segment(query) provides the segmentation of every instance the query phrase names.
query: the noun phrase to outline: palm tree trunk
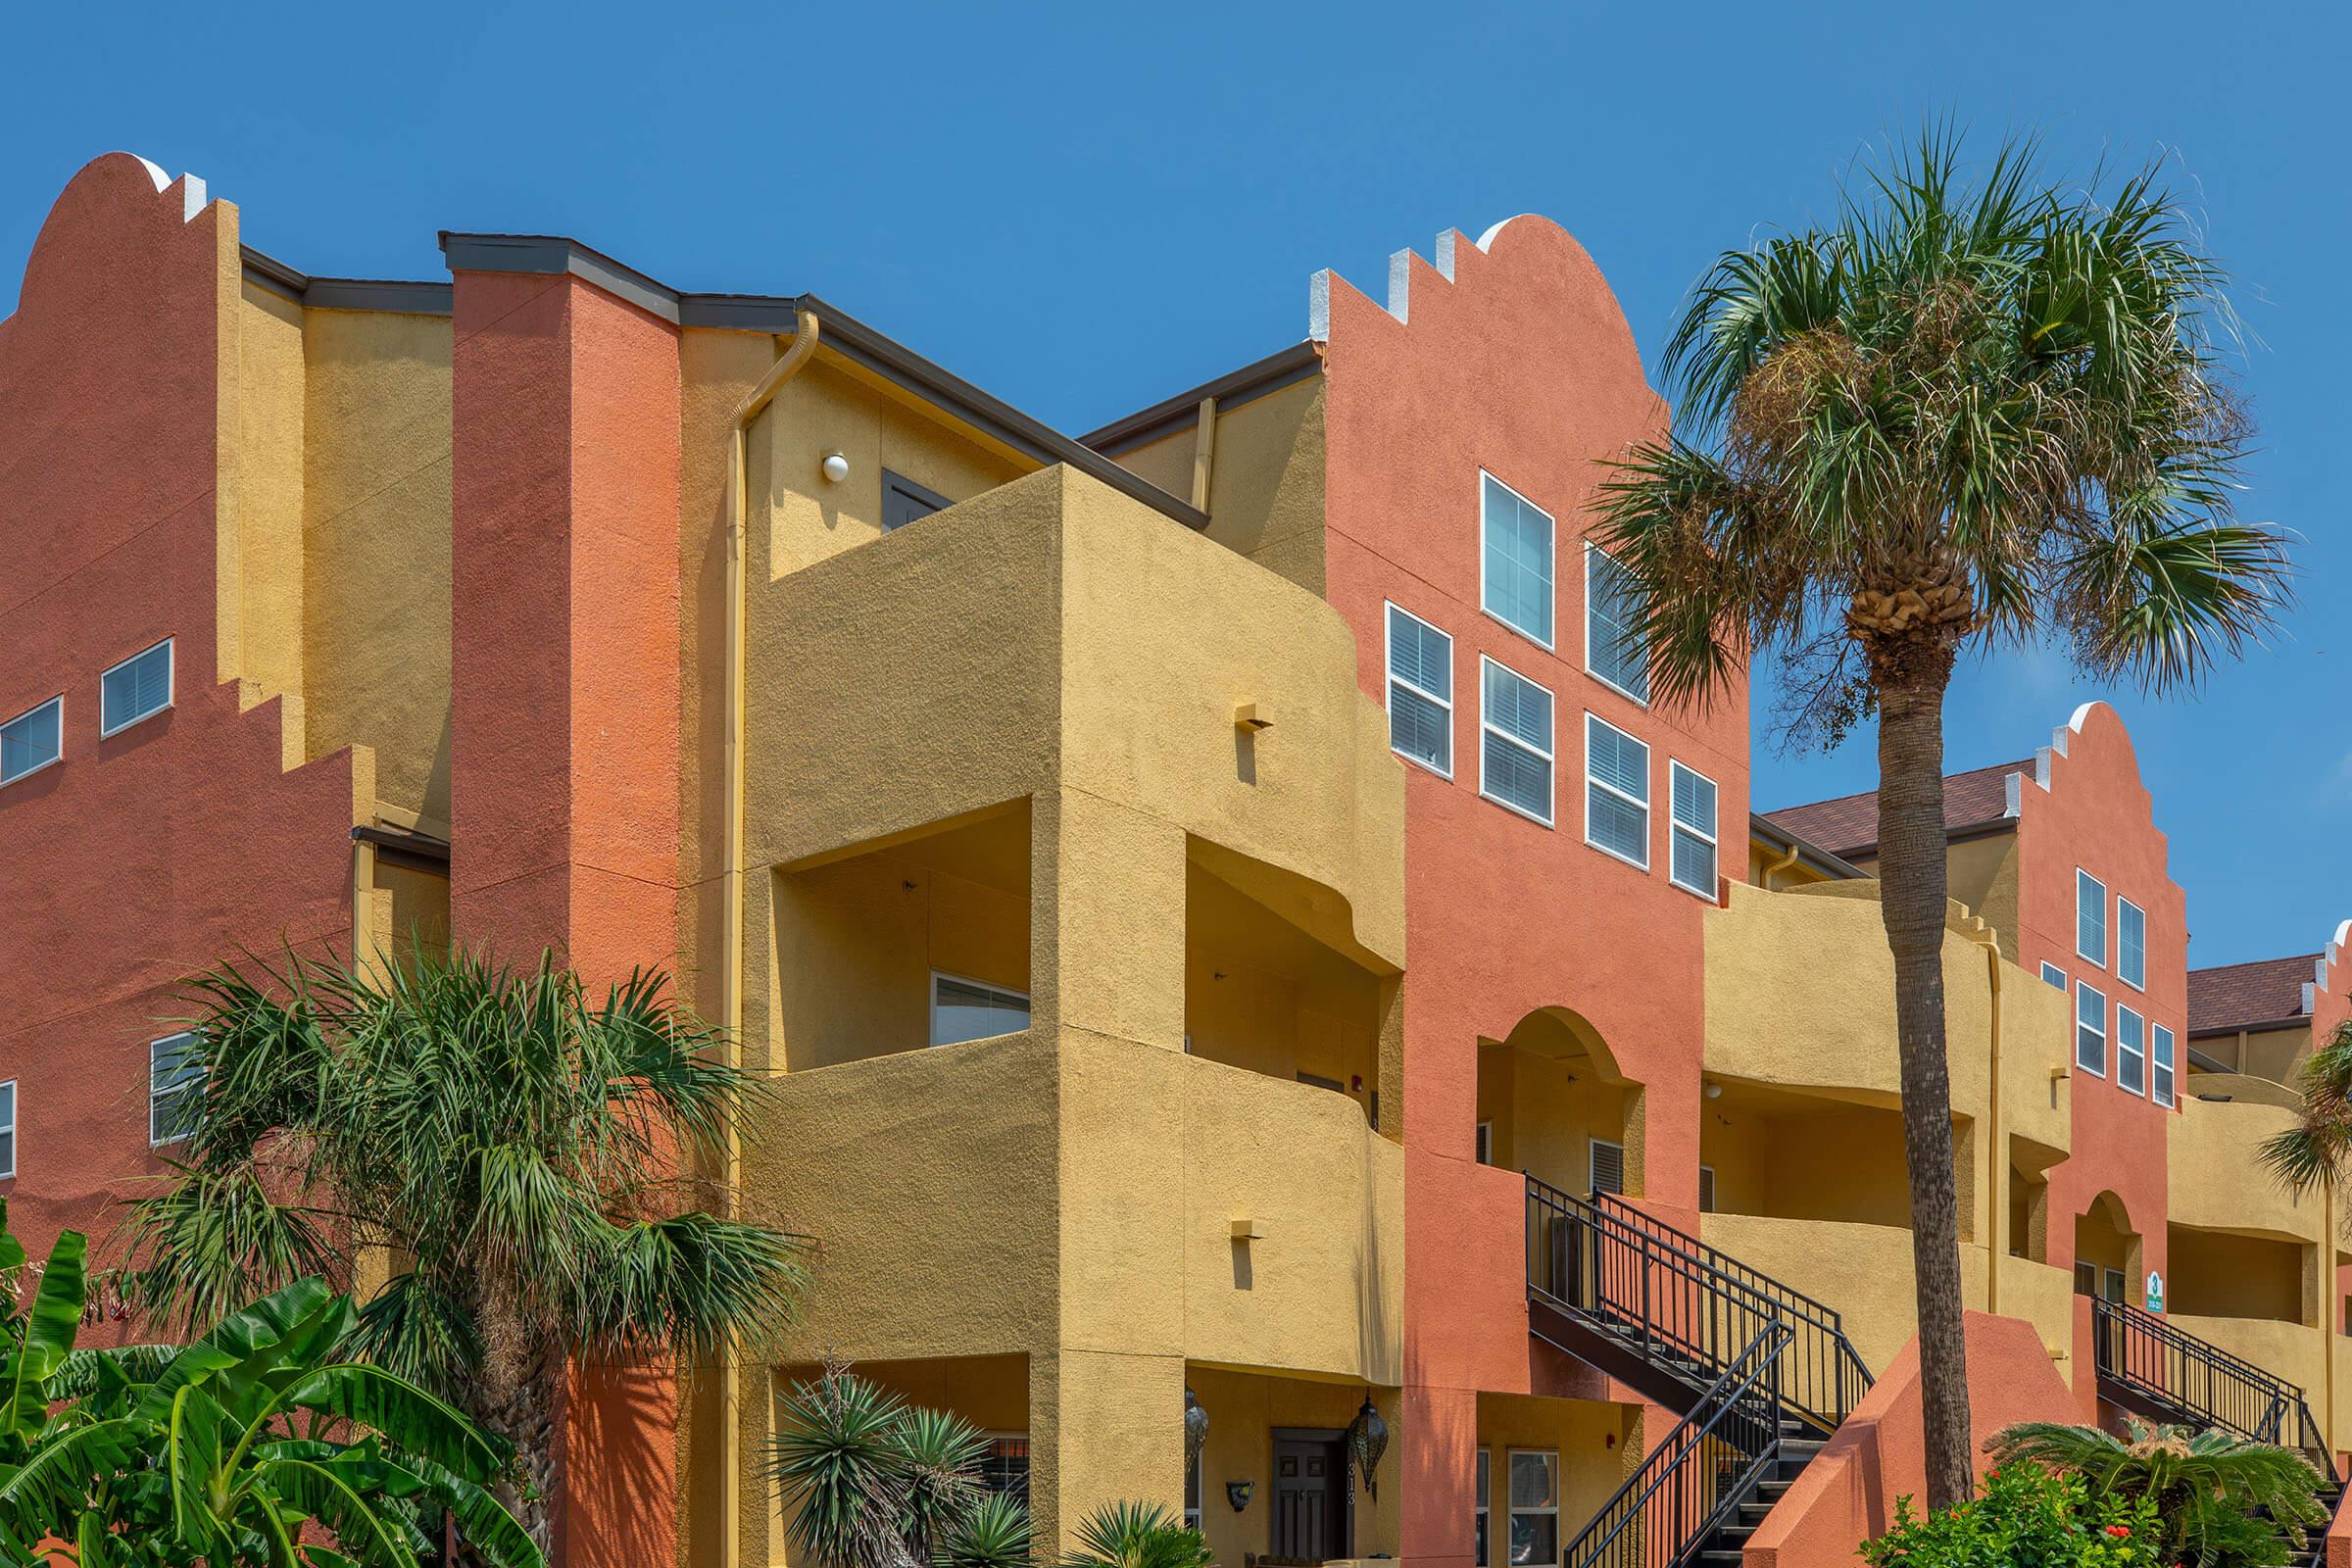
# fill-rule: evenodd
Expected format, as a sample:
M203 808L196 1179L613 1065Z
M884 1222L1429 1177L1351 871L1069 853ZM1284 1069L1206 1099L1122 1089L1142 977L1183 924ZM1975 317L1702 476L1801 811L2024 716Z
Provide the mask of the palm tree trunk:
M1941 710L1953 659L1944 643L1904 640L1871 649L1880 711L1879 863L1883 919L1893 962L1903 1126L1911 1198L1929 1507L1938 1509L1968 1498L1974 1489L1942 968L1948 883L1943 799Z
M485 1288L476 1301L475 1321L483 1327L483 1359L472 1412L485 1426L514 1445L514 1462L492 1490L495 1495L530 1536L548 1562L555 1562L554 1524L558 1486L556 1444L559 1394L567 1365L563 1355L550 1348L514 1303L510 1292Z

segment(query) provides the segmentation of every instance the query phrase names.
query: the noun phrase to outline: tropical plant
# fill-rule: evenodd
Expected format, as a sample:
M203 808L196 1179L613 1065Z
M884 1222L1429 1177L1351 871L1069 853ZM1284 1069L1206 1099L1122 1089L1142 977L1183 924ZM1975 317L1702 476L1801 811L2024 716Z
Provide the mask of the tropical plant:
M1075 1531L1076 1547L1062 1558L1062 1568L1214 1568L1215 1559L1199 1532L1187 1526L1162 1504L1126 1500L1103 1505L1088 1516Z
M2122 1438L2095 1427L2030 1422L2005 1429L1988 1446L1998 1464L2034 1463L2081 1476L2093 1495L2152 1503L2160 1526L2158 1545L2162 1561L2199 1568L2279 1568L2306 1547L2308 1532L2328 1519L2320 1499L2321 1474L2304 1455L2283 1447L2242 1440L2226 1433L2172 1426L2152 1428L2132 1420Z
M1031 1561L1033 1529L1030 1513L1017 1498L1003 1493L984 1493L963 1516L942 1535L931 1556L935 1568L1027 1568Z
M813 1558L849 1568L903 1568L930 1560L935 1547L975 1544L970 1531L984 1493L978 1473L988 1443L977 1427L952 1414L920 1407L837 1364L812 1381L796 1385L781 1402L766 1468L768 1478L797 1509L789 1527L793 1544ZM991 1520L1001 1536L1004 1522Z
M126 1226L140 1302L169 1326L203 1323L252 1296L312 1274L351 1289L366 1257L399 1263L361 1305L346 1348L467 1411L516 1451L496 1492L547 1549L555 1409L571 1359L700 1355L789 1319L805 1282L802 1240L774 1227L707 1213L693 1200L725 1197L674 1173L713 1166L752 1085L720 1057L718 1037L672 1003L662 974L638 970L599 999L549 956L521 971L462 951L374 972L289 956L281 966L224 964L193 980L192 1053L204 1078L180 1159L163 1190L134 1203Z
M507 1461L506 1450L451 1406L379 1367L334 1359L356 1314L318 1280L305 1280L229 1316L187 1348L74 1348L85 1291L83 1237L69 1231L57 1243L22 1316L11 1292L0 1327L0 1537L22 1562L39 1560L38 1542L68 1542L80 1568L267 1565L270 1568L414 1568L433 1544L424 1524L444 1509L461 1521L477 1560L488 1568L540 1568L543 1558L525 1532L483 1488ZM7 1231L0 1204L0 1270L23 1271L24 1250Z
M2032 146L2005 146L1978 184L1965 184L1956 140L1935 134L1842 193L1835 223L1723 255L1700 280L1662 359L1682 414L1672 438L1639 445L1604 481L1597 538L1625 576L1623 614L1648 648L1653 701L1699 705L1739 687L1753 653L1783 656L1788 736L1833 742L1876 712L1882 918L1892 958L1932 1505L1967 1496L1971 1482L1952 1138L1940 967L1947 896L1940 714L1959 654L2062 637L2084 671L2159 689L2185 685L2274 624L2287 566L2277 532L2233 520L2232 497L2248 428L2220 368L2232 320L2185 213L2151 171L2065 192L2047 184Z
M1863 1560L1877 1568L2150 1568L2175 1561L2158 1553L2159 1525L2153 1500L2091 1495L2083 1477L2032 1464L2015 1464L1989 1470L1982 1496L1920 1517L1909 1495L1898 1498L1894 1528L1860 1548Z
M2300 1113L2297 1124L2272 1137L2264 1146L2263 1158L2276 1177L2298 1197L2318 1186L2341 1191L2352 1163L2352 1020L2337 1026L2303 1061L2296 1078Z

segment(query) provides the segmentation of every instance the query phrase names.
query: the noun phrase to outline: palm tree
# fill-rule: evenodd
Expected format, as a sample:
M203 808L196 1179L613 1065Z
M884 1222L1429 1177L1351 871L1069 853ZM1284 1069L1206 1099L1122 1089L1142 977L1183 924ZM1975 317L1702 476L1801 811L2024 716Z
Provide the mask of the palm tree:
M2147 1426L2132 1420L2124 1438L2093 1427L2030 1422L2006 1428L1988 1446L1995 1463L2034 1462L2081 1474L2094 1496L2110 1493L2126 1499L2152 1498L2163 1530L2158 1562L2251 1568L2284 1564L2307 1544L2307 1532L2328 1519L2320 1499L2321 1474L2304 1455L2276 1446L2240 1440L2224 1432Z
M2316 1186L2341 1190L2352 1158L2352 1020L2341 1025L2303 1061L2295 1081L2300 1100L2298 1124L2273 1137L2264 1147L2263 1158L2279 1182L2299 1197Z
M315 1274L350 1290L365 1256L394 1264L389 1278L362 1303L347 1348L463 1408L513 1446L516 1456L498 1493L545 1551L551 1536L555 1407L570 1359L707 1355L731 1335L765 1330L789 1319L805 1282L802 1240L782 1230L695 1208L694 1198L723 1199L671 1172L709 1167L752 1086L717 1058L715 1035L671 1003L662 974L639 971L599 999L550 957L521 972L461 951L376 973L290 956L282 967L223 965L190 982L198 1013L189 1021L204 1086L168 1186L133 1204L127 1226L139 1301L165 1324L184 1328L214 1319L255 1295Z
M1628 575L1632 622L1648 643L1655 699L1697 706L1742 681L1751 653L1777 651L1788 669L1788 733L1833 744L1863 717L1878 715L1881 908L1893 965L1932 1506L1967 1496L1971 1484L1952 1139L1940 964L1947 893L1942 785L1942 701L1959 653L2063 636L2083 670L2156 689L2184 685L2270 627L2282 595L2287 564L2276 533L2232 520L2231 500L2247 427L2217 364L2230 322L2216 267L2194 243L2184 212L2148 170L2107 191L2046 188L2032 146L2005 146L1978 185L1964 186L1956 141L1935 134L1841 195L1835 223L1721 256L1698 284L1662 361L1684 416L1677 435L1637 447L1604 483L1598 539Z

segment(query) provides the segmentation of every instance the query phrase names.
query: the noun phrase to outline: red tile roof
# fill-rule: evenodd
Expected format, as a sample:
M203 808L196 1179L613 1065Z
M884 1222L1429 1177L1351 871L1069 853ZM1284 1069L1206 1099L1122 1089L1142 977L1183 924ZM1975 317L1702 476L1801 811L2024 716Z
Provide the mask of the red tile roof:
M2193 1036L2271 1028L2305 1020L2302 986L2314 980L2319 954L2312 954L2191 970L2187 976L2189 1035Z
M1866 857L1875 850L1880 827L1876 791L1776 809L1766 814L1785 829L1843 858ZM2014 761L1948 775L1944 778L1944 811L1947 832L1957 833L2003 819L2007 807L2006 776L2032 768L2031 761Z

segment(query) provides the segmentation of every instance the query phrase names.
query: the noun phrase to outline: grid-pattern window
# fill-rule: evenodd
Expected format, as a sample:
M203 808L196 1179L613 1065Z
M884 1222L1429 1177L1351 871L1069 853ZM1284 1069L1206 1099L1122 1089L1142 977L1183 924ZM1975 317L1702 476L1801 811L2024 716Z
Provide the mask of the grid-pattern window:
M56 697L0 725L0 784L10 783L60 760L62 756L62 696Z
M1551 826L1554 726L1553 696L1548 690L1489 659L1482 659L1482 716L1481 794L1544 825Z
M2118 1087L2128 1092L2140 1095L2145 1088L2145 1024L2141 1014L2119 1003L2115 1014L2116 1062Z
M1648 746L1592 715L1588 714L1586 843L1646 870L1649 862L1649 819Z
M1717 893L1717 788L1713 782L1678 761L1670 762L1672 832L1669 877L1673 884L1712 902Z
M1560 1555L1558 1536L1558 1458L1556 1450L1512 1450L1508 1451L1509 1561L1512 1565L1557 1564Z
M2084 982L2077 982L2077 1066L2100 1077L2106 1076L2106 999L2102 992Z
M1490 1568L1490 1526L1492 1480L1491 1471L1491 1450L1485 1447L1476 1449L1475 1464L1475 1568Z
M1489 474L1482 474L1482 610L1549 650L1554 642L1554 530L1551 516Z
M2045 960L2040 964L2040 976L2043 982L2063 992L2069 989L2069 978L2060 966Z
M18 1083L14 1079L0 1084L0 1179L14 1178L17 1174Z
M1587 579L1586 657L1588 670L1606 684L1639 702L1647 703L1649 693L1649 663L1646 647L1639 637L1640 609L1631 575L1599 547L1588 543L1586 556Z
M2159 1024L2152 1029L2152 1062L2151 1095L2156 1103L2169 1107L2175 1104L2175 1034L2169 1027Z
M1592 1193L1610 1193L1622 1195L1625 1190L1624 1167L1624 1149L1622 1144L1595 1138L1590 1140L1589 1168L1589 1188Z
M993 1432L986 1435L986 1447L978 1467L978 1481L985 1490L1009 1496L1025 1506L1029 1501L1031 1469L1030 1439L1027 1433ZM1187 1511L1198 1508L1197 1468L1188 1479Z
M1452 774L1452 640L1446 633L1392 604L1387 609L1388 702L1392 750L1449 778Z
M170 638L104 671L101 676L101 737L110 736L171 707L172 702L173 668L173 643Z
M932 978L930 1045L941 1046L1019 1032L1030 1026L1030 998L1026 994L934 971Z
M181 1032L150 1042L150 1144L159 1146L183 1140L193 1132L195 1117L201 1107L205 1069L196 1034Z
M2119 978L2135 988L2145 990L2145 914L2141 908L2119 896L2116 902L2116 972Z
M2107 963L2107 893L2104 884L2087 872L2078 869L2078 956L2102 967Z

